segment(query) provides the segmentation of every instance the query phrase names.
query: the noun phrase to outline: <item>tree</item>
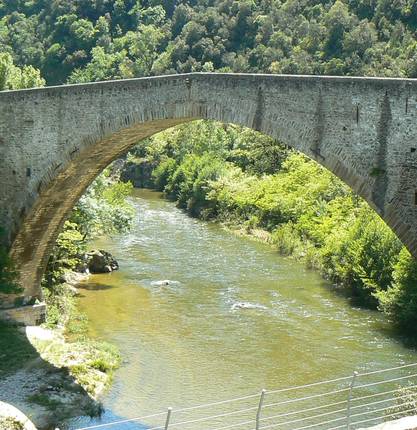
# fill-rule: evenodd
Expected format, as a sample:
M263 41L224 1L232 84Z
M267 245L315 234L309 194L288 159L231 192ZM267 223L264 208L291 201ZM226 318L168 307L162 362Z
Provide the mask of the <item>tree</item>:
M404 247L400 254L392 275L394 280L393 284L387 291L383 291L378 294L380 305L380 309L389 315L392 320L398 327L415 336L417 323L417 262Z
M351 55L354 53L362 57L368 49L372 48L375 44L377 40L377 33L375 27L373 23L369 23L367 20L363 20L356 27L346 34L343 43L343 50L347 55Z
M343 43L345 32L349 31L353 24L353 18L349 10L347 5L340 0L336 0L336 1L325 16L324 20L328 34L324 46L324 52L327 58L337 57L341 57Z
M44 86L45 82L43 78L41 78L39 70L38 70L31 66L25 66L22 68L15 66L11 54L0 54L0 90L4 90L19 89Z

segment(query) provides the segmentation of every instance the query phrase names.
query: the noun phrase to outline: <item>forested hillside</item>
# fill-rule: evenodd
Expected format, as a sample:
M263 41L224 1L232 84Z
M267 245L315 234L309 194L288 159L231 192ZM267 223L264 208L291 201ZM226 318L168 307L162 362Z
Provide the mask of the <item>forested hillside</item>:
M240 0L165 0L0 0L0 51L12 54L17 66L32 65L40 69L48 84L146 76L155 74L200 71L262 72L301 74L400 76L417 77L417 3L412 0Z

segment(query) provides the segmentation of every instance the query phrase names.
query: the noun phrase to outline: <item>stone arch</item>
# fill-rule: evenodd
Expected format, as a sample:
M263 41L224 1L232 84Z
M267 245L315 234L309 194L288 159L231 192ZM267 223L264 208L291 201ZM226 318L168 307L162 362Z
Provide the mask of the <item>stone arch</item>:
M0 223L5 225L8 233L7 242L12 256L19 265L26 297L40 297L39 284L56 237L69 212L94 178L111 162L140 140L172 126L197 119L209 119L249 127L275 138L314 159L344 181L376 210L416 257L417 253L417 132L417 84L416 80L228 74L190 74L6 92L0 93L0 172L3 185L0 191Z

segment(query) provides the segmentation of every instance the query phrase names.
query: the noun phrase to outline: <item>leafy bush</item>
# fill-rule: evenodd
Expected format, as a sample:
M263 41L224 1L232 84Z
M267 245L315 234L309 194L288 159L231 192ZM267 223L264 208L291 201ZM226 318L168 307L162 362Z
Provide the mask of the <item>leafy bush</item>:
M46 324L50 329L56 326L65 327L68 334L73 334L72 327L77 324L79 312L76 309L74 294L68 285L57 279L53 284L43 284L43 292L44 298L47 304Z
M104 171L92 184L78 202L69 218L72 223L76 224L78 230L82 235L85 240L104 233L111 234L117 232L128 231L132 217L132 210L126 200L132 189L132 185L128 183L115 182L109 176L108 171Z
M400 252L398 260L394 266L393 276L393 282L387 290L378 292L379 306L392 320L400 328L408 333L416 335L417 319L417 262L404 247Z
M353 223L345 226L344 232L337 237L333 234L322 250L323 260L323 268L330 278L337 282L350 288L359 298L361 302L376 308L378 304L378 292L387 290L393 282L393 269L402 247L401 243L380 218L367 206L362 203L362 207Z
M108 234L125 231L130 227L133 211L126 199L133 186L129 183L115 182L106 171L94 181L85 194L79 201L58 237L49 259L46 272L42 282L44 296L48 306L47 323L50 326L67 324L67 330L68 334L82 333L85 329L86 321L75 309L73 294L64 283L66 271L77 270L81 265L87 242L97 235L104 233Z
M162 161L158 165L153 171L152 176L154 183L155 187L159 192L164 190L177 167L177 162L173 159L168 157Z
M182 161L172 173L167 178L167 182L164 189L168 196L177 200L179 206L188 210L191 214L196 216L200 214L202 208L206 208L206 215L209 203L206 198L209 190L209 183L217 179L225 168L225 162L208 153L201 156L190 154L186 155Z
M280 254L285 255L293 255L298 254L304 249L304 245L301 240L300 236L294 226L291 222L281 225L273 232L272 237L273 242Z

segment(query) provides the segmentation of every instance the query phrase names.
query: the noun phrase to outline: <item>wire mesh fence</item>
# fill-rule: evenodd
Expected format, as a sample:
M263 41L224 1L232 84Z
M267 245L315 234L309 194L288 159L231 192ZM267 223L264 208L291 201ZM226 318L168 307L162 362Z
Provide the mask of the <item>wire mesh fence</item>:
M356 430L369 427L385 421L417 414L417 363L364 373L355 372L349 376L297 386L271 390L264 389L257 393L237 398L176 409L168 408L164 411L156 414L79 428L78 430L109 429L123 429L123 425L134 422L139 423L147 430L225 430L229 429L244 430L262 430L267 429L290 430L334 430L339 429Z

